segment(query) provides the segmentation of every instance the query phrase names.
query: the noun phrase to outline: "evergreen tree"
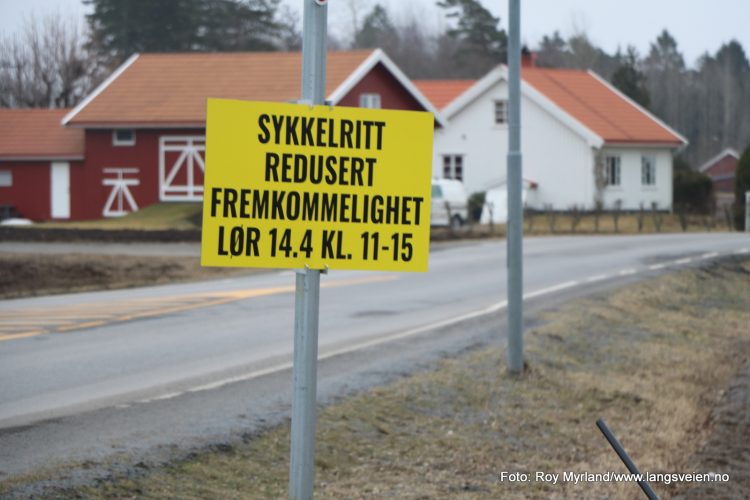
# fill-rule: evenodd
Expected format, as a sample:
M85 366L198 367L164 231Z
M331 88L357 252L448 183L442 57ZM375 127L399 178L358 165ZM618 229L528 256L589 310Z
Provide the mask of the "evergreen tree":
M376 4L368 15L364 19L361 29L355 35L354 48L375 48L379 47L384 48L388 52L386 45L393 46L397 44L398 38L398 33L392 22L386 9L380 4Z
M280 25L274 20L279 0L84 0L85 4L92 7L92 11L87 17L90 29L90 45L96 49L105 63L111 66L119 63L134 52L211 51L244 50L269 50L277 46L281 34Z
M636 49L630 46L622 64L617 68L612 77L612 84L626 95L645 108L648 108L650 104L650 96L645 84L646 80L645 76L638 68L638 55Z
M541 67L561 68L565 68L569 67L570 52L568 50L566 41L561 37L559 32L555 31L551 37L545 35L540 43L537 55L537 65Z
M447 34L457 40L459 44L454 57L454 63L465 76L480 76L499 63L507 61L507 33L498 27L500 19L495 17L476 0L441 0L436 4L447 11L446 16L450 19L456 19L456 26L448 30Z
M651 45L649 53L643 62L643 69L651 98L651 109L658 116L672 124L680 130L689 133L688 122L688 112L686 95L690 87L690 76L686 70L684 59L678 48L676 41L667 30L663 31Z
M560 35L556 30L551 37L544 36L538 53L537 64L541 67L585 69L591 69L608 80L621 63L621 59L619 55L612 56L594 45L585 33L581 32L569 37L566 42Z
M644 63L651 69L665 72L679 72L685 69L684 59L677 47L677 42L665 28L657 38L655 42L651 44L649 54Z
M735 174L735 186L736 228L739 230L744 230L745 218L745 193L750 191L750 146L749 144L740 157Z

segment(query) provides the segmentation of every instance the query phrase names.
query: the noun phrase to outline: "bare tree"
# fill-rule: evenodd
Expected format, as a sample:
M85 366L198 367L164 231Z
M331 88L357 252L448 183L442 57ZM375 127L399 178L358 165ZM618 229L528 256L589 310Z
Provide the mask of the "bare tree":
M40 21L32 17L27 21L21 34L12 36L0 41L0 107L71 107L86 95L101 77L96 68L94 59L85 47L85 39L76 22L71 20L66 21L58 15L52 15L44 18Z
M613 206L613 210L612 212L614 229L615 233L619 233L619 219L622 213L622 209L623 201L619 198L615 200Z
M575 233L578 225L579 225L582 219L582 210L577 204L573 204L569 209L569 213L571 218L570 221L570 225L571 233Z
M607 175L605 163L605 157L601 149L595 151L593 174L594 176L594 186L595 190L594 195L594 207L598 209L603 207L604 203L604 191L607 185Z

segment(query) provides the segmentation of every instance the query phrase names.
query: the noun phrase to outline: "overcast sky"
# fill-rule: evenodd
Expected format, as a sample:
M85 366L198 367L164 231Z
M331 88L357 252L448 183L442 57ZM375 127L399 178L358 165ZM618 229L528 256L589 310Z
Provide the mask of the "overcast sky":
M635 45L642 55L647 53L650 44L665 27L675 38L688 63L692 64L699 56L707 51L713 53L725 42L735 38L742 44L746 52L750 52L750 0L522 0L522 41L534 48L542 37L557 30L565 37L576 32L585 31L596 45L611 53L630 44ZM347 6L349 2L356 2L366 13L377 1L389 7L396 17L410 10L436 28L442 23L442 10L434 6L436 0L329 0L330 31L344 38L350 33L350 12ZM80 0L0 0L0 34L15 33L31 13L38 16L54 12L83 19L86 9ZM501 19L501 26L507 29L508 0L483 0L483 4ZM282 0L287 4L299 9L302 0Z

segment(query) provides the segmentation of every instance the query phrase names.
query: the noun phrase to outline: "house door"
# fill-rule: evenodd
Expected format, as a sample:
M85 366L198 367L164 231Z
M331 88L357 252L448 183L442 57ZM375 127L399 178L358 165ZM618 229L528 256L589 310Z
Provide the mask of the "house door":
M70 218L70 166L69 162L51 162L51 217L54 219L66 219Z

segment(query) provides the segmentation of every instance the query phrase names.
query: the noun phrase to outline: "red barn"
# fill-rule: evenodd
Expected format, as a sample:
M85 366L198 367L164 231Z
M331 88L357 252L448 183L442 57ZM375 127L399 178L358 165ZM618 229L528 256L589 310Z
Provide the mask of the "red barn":
M16 216L39 220L81 218L84 213L85 195L81 182L83 177L84 135L83 130L61 127L61 118L71 110L47 109L1 109L0 114L0 219Z
M82 175L76 178L72 195L75 199L70 217L74 219L89 219L121 215L158 202L202 200L203 191L206 103L208 97L249 100L290 102L298 100L300 92L301 53L232 53L144 54L132 56L90 95L61 119L65 129L85 134ZM332 105L429 111L435 114L437 124L442 125L442 119L433 106L380 49L365 51L331 52L327 59L327 99ZM43 210L34 208L33 218L45 218Z
M717 206L720 210L724 207L731 206L735 200L735 175L739 158L739 154L731 148L727 148L717 155L709 160L699 167L699 170L709 176L713 182Z
M709 176L714 183L714 187L717 194L729 194L734 196L735 185L734 180L739 158L739 154L731 148L727 148L717 155L709 160L700 167L699 170Z

